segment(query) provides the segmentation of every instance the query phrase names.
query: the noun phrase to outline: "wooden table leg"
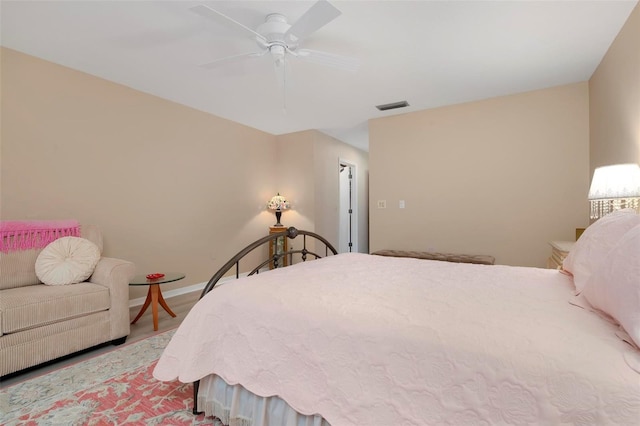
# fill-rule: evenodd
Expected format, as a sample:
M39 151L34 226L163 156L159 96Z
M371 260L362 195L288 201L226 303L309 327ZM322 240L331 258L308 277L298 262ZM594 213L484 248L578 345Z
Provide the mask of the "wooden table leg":
M151 304L152 308L153 319L154 331L158 331L158 294L160 291L158 284L151 284L150 289L152 300Z
M160 290L159 288L158 291L158 298L159 304L163 307L165 311L171 315L172 317L176 317L176 314L172 312L172 311L167 304L164 299Z
M135 324L138 320L144 313L151 303L152 297L151 292L151 288L149 288L147 294L146 299L141 309L135 318L131 323L131 324Z
M150 284L149 287L147 296L143 305L140 311L135 318L131 323L132 324L136 323L138 319L139 319L151 304L154 329L154 331L158 331L158 304L163 307L163 309L173 317L176 317L176 315L169 307L163 297L160 288L160 284Z

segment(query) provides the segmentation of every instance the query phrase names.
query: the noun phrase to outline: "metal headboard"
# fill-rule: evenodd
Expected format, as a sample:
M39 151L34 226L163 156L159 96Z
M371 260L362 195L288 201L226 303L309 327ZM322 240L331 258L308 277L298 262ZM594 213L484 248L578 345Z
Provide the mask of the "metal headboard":
M308 256L313 256L314 260L323 256L307 248L307 237L320 241L324 246L324 256L331 254L336 255L337 251L325 238L313 232L295 229L295 227L290 227L280 233L275 233L259 239L250 244L236 254L215 273L204 288L199 298L201 298L214 288L220 279L235 265L236 269L236 278L240 278L240 261L247 255L259 247L270 244L279 238L285 237L290 239L294 239L300 235L303 237L303 245L301 249L293 249L280 253L276 253L261 262L250 271L248 275L257 274L263 268L271 263L275 268L279 267L281 260L288 258L289 264L293 264L293 254L300 254L303 262L306 261Z
M302 249L292 249L282 253L275 253L260 263L250 271L248 275L258 274L260 270L272 262L274 267L278 267L280 260L289 257L289 264L293 264L293 254L300 254L303 262L306 261L308 256L312 256L316 259L323 257L319 254L307 248L307 236L324 244L324 256L328 256L329 254L336 255L338 251L325 238L315 233L309 231L299 230L294 227L290 227L281 233L275 233L261 238L250 244L240 251L234 256L217 271L209 281L201 293L200 298L204 297L207 293L213 289L221 278L235 265L236 269L236 279L240 277L240 261L248 254L259 247L269 244L279 238L283 237L293 239L302 234L303 239L303 244ZM193 414L196 415L200 413L197 404L197 397L200 381L193 382L194 401Z

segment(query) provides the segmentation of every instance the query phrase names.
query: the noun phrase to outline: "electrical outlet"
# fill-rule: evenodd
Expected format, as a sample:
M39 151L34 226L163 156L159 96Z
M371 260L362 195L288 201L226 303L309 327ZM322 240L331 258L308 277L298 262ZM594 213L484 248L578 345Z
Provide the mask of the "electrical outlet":
M400 209L404 209L405 207L405 200L399 200L399 207Z
M386 200L378 200L377 203L377 208L380 209L385 209L386 207Z

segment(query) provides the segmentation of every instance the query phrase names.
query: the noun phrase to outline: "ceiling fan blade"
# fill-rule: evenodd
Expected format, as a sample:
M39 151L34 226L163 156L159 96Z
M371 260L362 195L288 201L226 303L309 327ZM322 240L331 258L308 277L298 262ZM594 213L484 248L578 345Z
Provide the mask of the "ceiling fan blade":
M303 60L351 72L356 72L359 67L359 60L355 58L346 57L325 52L307 49L299 49L294 53L292 52L293 56Z
M285 39L293 39L293 41L301 40L330 22L341 14L341 12L326 0L319 0L300 17L288 30L285 34Z
M200 67L208 69L212 69L222 65L228 63L241 60L246 58L263 56L267 52L266 50L261 52L253 52L240 54L221 58L215 60L211 62L200 65Z
M210 7L201 4L190 8L190 10L197 14L227 26L231 26L237 30L242 30L246 35L254 37L266 42L266 40L263 36L252 29L224 14Z

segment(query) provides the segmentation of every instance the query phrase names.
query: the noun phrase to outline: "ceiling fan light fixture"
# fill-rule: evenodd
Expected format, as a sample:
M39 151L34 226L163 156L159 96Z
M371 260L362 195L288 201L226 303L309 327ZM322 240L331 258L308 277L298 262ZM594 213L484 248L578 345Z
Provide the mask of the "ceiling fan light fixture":
M283 46L278 44L274 44L269 47L269 51L274 61L276 66L281 66L284 61L286 52L286 48Z

